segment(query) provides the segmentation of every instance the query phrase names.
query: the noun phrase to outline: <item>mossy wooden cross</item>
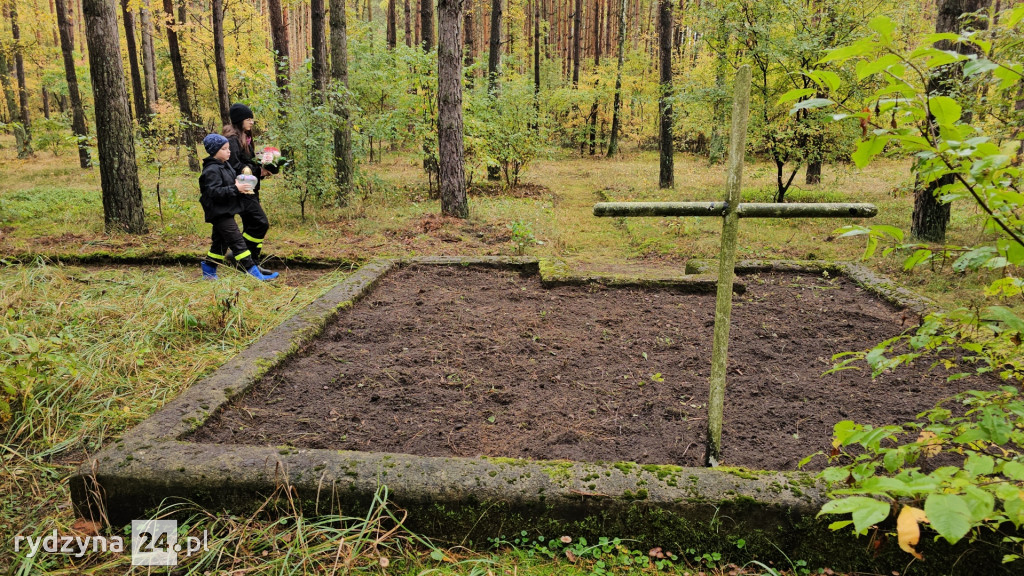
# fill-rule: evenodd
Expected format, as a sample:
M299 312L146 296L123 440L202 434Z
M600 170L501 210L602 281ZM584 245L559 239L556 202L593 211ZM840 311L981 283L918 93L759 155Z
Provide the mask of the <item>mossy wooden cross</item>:
M740 68L736 78L727 172L725 202L669 202L599 203L594 206L594 216L619 217L670 216L723 216L723 225L719 261L708 413L707 444L704 464L715 467L721 460L721 436L727 364L727 354L738 223L738 218L788 218L805 217L826 218L849 217L872 217L878 212L873 204L851 203L819 204L815 203L778 204L774 203L740 203L743 160L749 108L750 70L748 65Z

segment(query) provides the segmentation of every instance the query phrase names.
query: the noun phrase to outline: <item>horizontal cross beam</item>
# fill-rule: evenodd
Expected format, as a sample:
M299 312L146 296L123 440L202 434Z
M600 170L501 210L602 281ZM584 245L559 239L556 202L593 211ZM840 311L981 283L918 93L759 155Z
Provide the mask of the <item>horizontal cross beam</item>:
M739 203L736 214L741 218L868 218L877 215L877 207L867 203ZM613 203L595 203L593 211L596 217L655 217L678 216L724 216L727 208L726 202L613 202Z

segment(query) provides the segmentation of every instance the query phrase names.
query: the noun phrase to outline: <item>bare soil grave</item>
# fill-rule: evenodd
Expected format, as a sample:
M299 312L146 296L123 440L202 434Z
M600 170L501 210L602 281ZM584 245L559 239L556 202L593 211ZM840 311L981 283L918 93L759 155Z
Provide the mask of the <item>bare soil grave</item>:
M702 462L715 295L683 293L665 289L606 288L598 285L543 288L537 275L514 270L453 266L411 266L397 269L296 356L276 368L197 431L190 440L226 444L272 445L463 457L485 456L699 466ZM724 465L791 471L805 455L830 448L833 424L846 419L878 425L908 421L943 398L965 389L993 386L972 377L946 383L947 373L924 362L872 379L867 368L823 375L838 352L866 349L911 327L918 319L872 296L845 277L772 272L740 276L748 291L734 298L723 444ZM822 468L825 458L816 458L807 468Z

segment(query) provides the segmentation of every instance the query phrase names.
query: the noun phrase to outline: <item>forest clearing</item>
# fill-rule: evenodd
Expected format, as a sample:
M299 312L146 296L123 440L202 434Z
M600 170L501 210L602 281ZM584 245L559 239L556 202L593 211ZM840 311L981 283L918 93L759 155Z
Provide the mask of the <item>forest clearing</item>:
M1021 213L1023 6L996 2L670 2L666 0L446 0L198 2L127 0L7 0L0 26L0 151L0 301L3 305L0 395L0 570L15 574L628 574L1011 574L1024 554L1024 401L1021 397L1024 231ZM871 204L874 218L747 218L729 233L729 215L751 205ZM597 204L719 202L719 211L693 217L598 217ZM409 479L387 477L392 455L415 475L453 466L434 503L416 503ZM230 171L228 217L237 239L227 259L223 215L209 209L209 166ZM218 457L243 460L236 483L176 497L189 476L215 473ZM117 507L178 524L140 553L138 527ZM124 546L79 554L46 548L49 535ZM220 154L240 147L258 196ZM715 389L716 369L729 384L715 437ZM119 489L118 466L141 478L135 492ZM728 357L716 365L723 317ZM524 511L509 503L532 490ZM466 507L446 498L466 490ZM717 477L737 484L715 493ZM751 497L778 479L783 488Z

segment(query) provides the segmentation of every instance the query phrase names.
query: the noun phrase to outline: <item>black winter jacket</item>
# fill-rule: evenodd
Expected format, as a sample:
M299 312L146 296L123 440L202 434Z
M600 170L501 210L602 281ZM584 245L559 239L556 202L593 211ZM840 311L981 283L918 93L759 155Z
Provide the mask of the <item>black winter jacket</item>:
M253 154L253 150L247 150L241 145L240 136L236 133L228 137L229 147L231 155L228 161L237 174L241 174L244 167L249 167L253 175L257 177L258 181L254 189L255 198L258 202L261 182L262 181L261 172L262 165L258 161L254 160ZM278 170L276 166L270 165L266 168L272 173L277 173Z
M237 189L235 183L236 173L228 162L222 162L211 156L203 159L203 170L199 179L200 195L200 202L204 210L205 222L214 223L224 218L233 216L241 213L242 207L240 200L241 194Z

